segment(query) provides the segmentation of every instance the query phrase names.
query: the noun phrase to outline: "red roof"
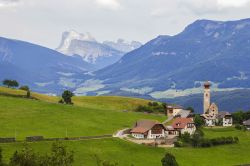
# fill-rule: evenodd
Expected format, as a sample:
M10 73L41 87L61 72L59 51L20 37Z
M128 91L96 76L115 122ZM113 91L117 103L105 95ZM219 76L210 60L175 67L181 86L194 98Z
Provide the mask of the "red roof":
M184 129L186 125L191 123L194 124L193 119L191 118L176 118L172 124L173 128L178 129Z

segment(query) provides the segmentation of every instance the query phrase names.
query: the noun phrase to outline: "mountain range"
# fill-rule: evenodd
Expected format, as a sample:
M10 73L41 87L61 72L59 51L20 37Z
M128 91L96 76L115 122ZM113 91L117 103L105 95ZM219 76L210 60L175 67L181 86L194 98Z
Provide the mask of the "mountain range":
M32 86L33 90L41 92L60 94L63 89L70 89L77 95L110 95L133 96L171 102L184 105L194 104L200 110L200 106L195 99L202 94L202 85L204 81L209 80L212 84L212 90L215 95L215 100L222 104L222 109L230 110L235 108L250 109L250 102L246 102L250 97L250 64L250 19L242 19L244 20L229 21L198 20L186 27L183 31L178 34L173 36L161 35L141 46L139 42L133 42L129 43L122 40L115 42L107 41L99 42L89 34L82 34L72 31L63 33L62 41L56 51L29 43L4 38L0 38L0 67L5 70L0 70L0 79L8 78L21 80L21 82ZM228 99L228 94L231 100L219 100L224 98ZM234 107L226 107L234 104ZM244 104L244 108L239 106ZM244 94L244 101L242 98Z
M87 63L81 60L81 57L77 56L66 56L54 50L49 49L41 46L22 41L3 38L0 38L0 80L7 79L14 79L19 80L20 84L24 84L28 85L35 91L46 93L55 93L68 87L64 85L68 83L71 79L73 85L76 80L84 77L85 74L91 66ZM64 82L68 81L67 83Z
M78 55L82 57L82 60L90 64L96 70L103 68L116 62L126 53L138 48L142 45L140 42L133 41L129 43L130 42L126 42L122 39L118 39L117 42L109 41L99 42L89 33L84 34L71 30L72 31L67 31L63 33L61 42L59 46L56 50L64 54L69 56Z
M213 84L215 90L227 90L241 88L250 88L250 66L248 62L250 62L250 19L243 19L245 20L223 22L221 21L199 20L186 27L184 31L174 36L160 36L150 41L141 47L124 55L118 62L96 72L94 79L100 80L105 88L100 89L106 91L110 91L114 94L120 94L129 92L140 93L145 95L149 95L155 98L167 98L175 95L188 93L188 91L198 92L202 84L206 80L210 80Z

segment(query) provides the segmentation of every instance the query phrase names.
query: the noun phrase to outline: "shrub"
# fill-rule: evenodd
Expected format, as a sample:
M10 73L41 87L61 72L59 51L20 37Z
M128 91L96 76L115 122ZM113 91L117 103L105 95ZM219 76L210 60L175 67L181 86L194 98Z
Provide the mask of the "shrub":
M180 136L180 139L185 143L189 143L191 139L191 135L187 132L186 132Z
M241 130L242 128L243 127L239 124L236 124L235 127L237 130Z
M178 166L178 164L175 158L175 156L174 156L170 153L166 153L164 157L162 158L161 163L162 161L162 166Z
M180 141L176 141L175 143L174 141L174 146L177 147L183 147L183 143Z
M203 147L211 147L212 145L211 140L209 139L201 139L200 146Z
M134 110L137 112L145 112L149 113L158 112L164 113L165 111L166 104L162 103L163 104L159 104L158 102L149 102L148 105L140 105Z
M239 138L238 137L234 137L234 143L239 143Z
M30 90L28 86L24 85L25 86L21 86L19 89L21 90L28 91Z
M63 104L64 104L63 98L62 100L61 98L58 102L58 103Z

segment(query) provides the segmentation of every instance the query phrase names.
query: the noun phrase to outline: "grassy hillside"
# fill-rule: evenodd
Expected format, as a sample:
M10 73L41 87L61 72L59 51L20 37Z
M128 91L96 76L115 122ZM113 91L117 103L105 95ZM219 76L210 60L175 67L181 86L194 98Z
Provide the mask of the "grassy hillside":
M74 105L79 106L91 108L105 109L120 110L132 110L139 105L143 105L147 104L150 100L146 100L137 98L124 97L116 96L75 96L74 98L73 96L73 101ZM17 96L21 97L26 95L26 91L21 90L17 89L13 89L0 86L0 95L10 95ZM60 97L56 96L50 96L33 92L31 92L31 97L35 98L42 101L50 102L54 103L58 103Z
M73 97L74 106L56 104L59 98L33 93L32 96L40 100L25 99L19 96L25 95L25 91L16 90L0 87L0 118L0 137L12 137L16 134L18 140L23 140L26 136L41 135L47 137L65 137L66 129L69 137L78 136L100 135L105 134L111 134L119 129L132 126L135 121L139 119L155 119L162 121L166 119L165 116L140 113L129 111L123 111L132 109L141 104L145 104L149 101L138 99L119 97ZM208 148L168 148L168 149L148 147L136 144L115 138L98 139L94 140L70 141L64 141L63 143L75 152L75 166L95 166L96 164L93 156L97 155L104 160L108 160L119 163L119 166L128 166L132 164L136 166L143 166L148 165L157 166L161 165L161 159L168 150L175 155L180 166L207 166L216 165L225 166L250 163L249 152L250 154L250 132L239 131L232 128L222 128L210 129L203 129L207 138L226 136L238 136L240 140L240 144L226 145ZM7 161L15 150L19 150L23 147L23 143L18 142L10 144L0 144L3 149L4 159ZM29 143L37 152L46 153L49 149L52 142L38 142L34 143ZM18 96L20 97L11 97L10 95Z
M204 130L207 137L230 136L238 136L240 140L240 144L229 145L225 145L209 148L168 148L168 149L148 147L142 145L138 145L118 139L87 140L81 141L65 141L64 144L75 151L75 166L79 166L83 165L90 166L96 166L96 164L93 156L96 154L103 160L108 160L119 163L119 166L128 166L133 163L136 166L143 166L147 165L158 166L162 166L160 161L164 154L168 151L174 154L180 166L209 166L213 165L226 166L241 164L245 164L250 163L249 152L250 154L250 132L238 131L232 128L227 129L206 129ZM15 144L1 144L2 149L3 147L5 160L7 160L16 149L21 149L23 145L20 142ZM51 142L40 142L36 143L29 143L35 150L43 153L49 150Z
M42 100L36 100L21 98L0 95L0 115L1 119L0 124L1 128L0 133L0 137L12 137L16 135L18 140L23 139L27 136L40 135L47 137L65 137L67 132L68 137L81 136L92 136L106 134L113 134L116 130L132 126L135 121L139 119L157 119L161 121L167 117L160 115L149 115L142 113L136 113L131 111L127 112L122 110L129 110L135 107L139 104L148 103L145 100L128 98L116 97L74 97L73 101L75 104L74 106L64 105L55 103L57 98L38 94L33 94L31 95ZM4 87L5 93L22 95L23 92L18 90L6 90ZM44 102L49 101L51 102Z

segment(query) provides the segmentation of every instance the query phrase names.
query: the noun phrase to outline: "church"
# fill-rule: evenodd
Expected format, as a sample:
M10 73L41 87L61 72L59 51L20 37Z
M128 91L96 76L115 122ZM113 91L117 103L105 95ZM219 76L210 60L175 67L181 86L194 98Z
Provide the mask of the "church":
M204 84L204 91L203 108L203 114L201 114L201 117L204 119L206 127L207 126L232 126L233 123L232 116L229 112L219 112L218 106L214 103L211 104L210 100L211 98L210 89L211 85L207 80Z

